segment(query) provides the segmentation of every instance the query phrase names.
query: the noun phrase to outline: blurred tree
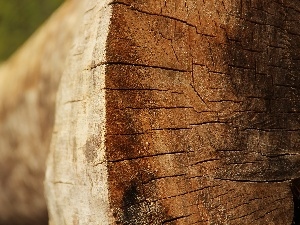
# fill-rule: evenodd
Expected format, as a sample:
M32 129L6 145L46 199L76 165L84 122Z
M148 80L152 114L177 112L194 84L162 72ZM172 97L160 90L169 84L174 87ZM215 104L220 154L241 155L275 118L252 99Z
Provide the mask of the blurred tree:
M64 0L21 0L0 0L0 61L7 59L21 44L33 33L35 29L39 27L47 18Z

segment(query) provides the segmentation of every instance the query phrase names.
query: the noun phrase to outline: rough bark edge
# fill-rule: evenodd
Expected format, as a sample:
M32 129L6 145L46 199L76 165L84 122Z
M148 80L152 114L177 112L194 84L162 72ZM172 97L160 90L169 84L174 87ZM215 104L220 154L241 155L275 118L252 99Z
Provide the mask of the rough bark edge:
M105 61L106 40L111 16L111 7L108 0L100 3L96 1L84 1L81 3L84 11L80 28L68 61L67 68L62 78L57 96L57 102L56 119L47 166L45 186L50 218L50 225L59 224L111 224L113 216L111 216L108 197L107 178L107 167L105 159L105 85L105 66L103 65Z

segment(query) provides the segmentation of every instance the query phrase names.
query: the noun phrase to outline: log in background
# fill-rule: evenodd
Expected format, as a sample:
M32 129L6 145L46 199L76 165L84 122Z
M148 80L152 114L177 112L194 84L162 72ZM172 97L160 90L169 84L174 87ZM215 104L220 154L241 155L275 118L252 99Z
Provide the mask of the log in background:
M44 224L48 223L47 211L44 193L45 161L48 154L54 121L56 92L63 72L65 68L65 60L70 50L76 30L76 26L81 19L80 4L73 1L66 1L46 22L20 49L5 62L0 65L0 224L10 225L19 224L23 225Z

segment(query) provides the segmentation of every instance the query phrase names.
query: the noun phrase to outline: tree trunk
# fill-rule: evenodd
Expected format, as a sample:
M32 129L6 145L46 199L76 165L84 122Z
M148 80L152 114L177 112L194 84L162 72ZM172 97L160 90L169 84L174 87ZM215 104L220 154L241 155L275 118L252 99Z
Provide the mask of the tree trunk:
M58 91L56 117L45 182L51 225L72 224L267 224L292 224L294 214L293 197L290 186L293 179L300 177L299 148L300 106L299 101L300 3L292 0L264 1L260 0L248 1L160 1L108 0L102 1L90 0L84 2L85 13L81 23L80 33L72 50Z
M0 180L0 224L23 224L21 225L30 224L47 224L47 211L43 185L45 170L45 163L49 148L54 120L55 97L62 72L65 68L65 60L66 56L70 50L76 27L81 16L78 15L81 10L77 2L67 1L46 23L43 27L30 38L25 45L14 54L8 61L1 65L0 70Z

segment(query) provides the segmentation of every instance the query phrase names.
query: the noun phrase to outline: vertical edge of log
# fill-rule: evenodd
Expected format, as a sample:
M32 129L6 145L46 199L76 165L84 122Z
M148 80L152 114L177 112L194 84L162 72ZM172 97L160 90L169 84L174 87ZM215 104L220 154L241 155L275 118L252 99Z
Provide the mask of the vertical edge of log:
M112 224L109 206L107 180L107 164L105 160L105 126L106 122L105 95L105 63L106 40L108 33L111 14L111 7L108 0L100 2L94 1L83 1L82 5L84 13L77 38L68 60L68 64L62 78L57 96L57 106L54 130L47 165L45 185L50 221L50 225L75 224Z

